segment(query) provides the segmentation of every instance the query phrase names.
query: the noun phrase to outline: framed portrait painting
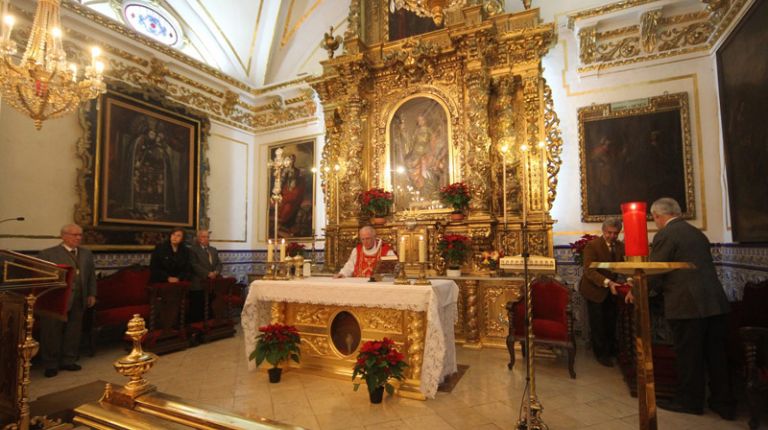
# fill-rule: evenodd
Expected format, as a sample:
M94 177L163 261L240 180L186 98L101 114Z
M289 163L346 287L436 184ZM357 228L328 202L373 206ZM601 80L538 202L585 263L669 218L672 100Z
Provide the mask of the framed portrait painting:
M688 101L688 93L676 93L636 100L585 107L578 110L581 171L582 217L583 222L600 222L608 217L620 215L620 203L632 201L646 201L649 209L652 202L660 197L672 197L680 203L684 218L692 219L695 213L692 156Z
M451 156L450 133L447 112L444 106L434 98L419 96L407 100L397 107L390 120L388 129L390 162L393 172L391 176L395 211L404 210L428 210L440 207L439 189L451 182Z
M277 190L280 194L281 200L277 208L278 237L289 239L312 238L314 221L314 174L312 170L315 158L314 140L272 145L268 147L268 158L270 162L275 160L278 149L282 149L282 158L279 187L275 188L276 177L273 169L267 166L266 170L268 175L268 217L267 227L268 237L274 237L275 226L275 207L271 198L272 193Z
M80 200L75 208L75 221L84 227L84 242L95 249L146 249L165 239L170 227L181 227L191 232L200 227L209 226L206 212L207 192L206 179L209 171L205 155L206 141L210 126L208 119L169 99L164 95L149 88L139 91L122 85L110 85L109 91L94 101L83 117L84 133L80 157L83 161L78 182Z
M101 108L103 112L102 139L100 146L101 174L98 211L100 223L130 224L195 228L197 202L196 161L198 153L200 127L197 121L137 100L109 92L104 98Z
M756 1L751 7L740 23L717 51L717 58L722 130L728 187L728 196L734 242L768 242L768 200L764 198L768 183L765 167L768 163L768 132L765 127L768 122L768 103L765 98L768 93L768 52L765 47L768 43L768 1Z

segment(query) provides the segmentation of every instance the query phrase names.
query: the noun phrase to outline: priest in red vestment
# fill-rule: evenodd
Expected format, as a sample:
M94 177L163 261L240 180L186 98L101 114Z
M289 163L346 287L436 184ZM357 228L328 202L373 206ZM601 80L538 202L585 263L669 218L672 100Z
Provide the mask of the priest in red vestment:
M377 263L382 256L395 256L394 251L389 244L383 243L382 240L376 238L376 232L374 228L370 226L363 226L359 232L360 243L352 251L348 260L341 270L334 276L338 278L347 277L365 277L367 278L371 276Z

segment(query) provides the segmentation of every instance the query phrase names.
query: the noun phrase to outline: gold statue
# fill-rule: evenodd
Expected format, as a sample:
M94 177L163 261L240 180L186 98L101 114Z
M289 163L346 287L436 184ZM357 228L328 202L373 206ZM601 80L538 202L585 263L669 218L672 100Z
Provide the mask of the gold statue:
M334 55L334 51L338 48L342 41L342 37L338 35L334 37L333 32L334 29L332 25L328 33L324 33L323 43L322 41L321 45L324 49L328 51L329 58L333 59Z

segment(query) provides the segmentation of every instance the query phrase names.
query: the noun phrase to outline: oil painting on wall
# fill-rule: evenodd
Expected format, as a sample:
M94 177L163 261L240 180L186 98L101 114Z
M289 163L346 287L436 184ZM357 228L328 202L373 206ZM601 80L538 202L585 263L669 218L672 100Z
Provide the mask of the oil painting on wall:
M395 210L424 210L434 208L440 204L439 191L441 187L447 185L450 180L449 132L446 111L442 105L435 100L427 97L417 97L406 101L396 110L389 124L390 150L390 161L394 171L392 177L395 202Z
M611 104L595 105L579 109L579 131L581 166L582 216L583 222L599 222L607 217L620 215L620 203L631 201L645 201L649 204L660 197L672 197L680 203L685 218L694 218L694 197L690 131L687 93L677 93L644 99Z
M283 149L283 164L280 173L280 192L282 199L278 207L277 217L278 221L278 237L285 238L311 238L313 234L314 201L313 197L314 177L312 170L314 163L314 141L282 144L270 146L268 152L269 160L274 160L276 152L279 148ZM268 237L274 237L275 210L270 198L268 217ZM275 178L272 170L267 168L270 194L274 188Z
M739 25L720 48L717 53L722 129L728 184L728 192L734 240L738 242L768 242L768 200L763 197L768 186L768 176L764 170L768 162L768 104L765 99L768 92L768 41L768 2L763 1L755 3Z
M105 96L102 103L103 118L100 154L101 168L99 222L106 223L163 226L178 226L194 228L196 219L197 179L196 165L199 141L199 124L194 120L137 100L111 93Z

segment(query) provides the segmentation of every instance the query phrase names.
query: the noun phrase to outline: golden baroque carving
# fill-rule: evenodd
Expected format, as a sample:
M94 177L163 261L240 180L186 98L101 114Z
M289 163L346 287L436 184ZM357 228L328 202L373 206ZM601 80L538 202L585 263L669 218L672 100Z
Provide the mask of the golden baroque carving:
M331 309L319 307L315 305L298 305L296 310L295 323L298 324L325 327L330 319Z
M435 45L421 40L410 38L400 48L383 55L382 59L385 65L390 66L395 65L399 76L407 77L410 82L415 82L426 76L432 76L436 70L436 58L440 51Z
M659 26L659 22L662 15L662 9L655 9L642 14L641 19L641 37L643 49L647 53L653 52L655 50L658 37Z
M494 304L500 295L504 294L504 289L499 287L486 287L484 293L485 304L484 305L484 322L483 331L485 336L503 336L507 331L508 324L505 324L506 318L503 317L506 311L502 305L504 312L500 312L500 309L494 307ZM500 321L498 317L505 318Z
M408 324L407 331L408 349L407 351L409 363L407 371L409 379L419 380L421 371L424 351L423 352L424 339L426 331L426 312L407 311Z
M561 155L563 143L561 133L559 126L560 122L554 107L551 88L544 79L544 96L545 106L544 115L545 139L547 150L547 157L546 161L547 169L547 211L551 209L557 194L557 187L558 183L557 178L562 162Z
M322 357L326 357L333 354L328 336L314 335L303 333L301 337L301 342L309 347L308 349L303 349L301 352Z
M370 308L358 313L362 324L361 325L367 329L383 331L393 333L400 333L402 325L402 310L386 309Z
M669 30L663 31L660 34L661 43L659 45L659 51L667 51L684 47L702 44L707 41L714 30L714 26L709 22L701 22L691 24L681 28L673 28Z
M580 53L579 53L582 64L589 64L594 63L597 52L597 32L596 27L589 27L579 31L579 43Z
M463 170L467 182L474 195L471 204L472 209L482 212L489 212L490 192L486 178L490 177L490 160L489 156L491 143L488 133L488 107L489 79L485 73L478 71L469 74L466 79L469 99L467 109L468 123L466 154L464 161L467 167Z

